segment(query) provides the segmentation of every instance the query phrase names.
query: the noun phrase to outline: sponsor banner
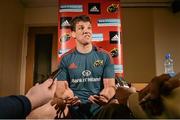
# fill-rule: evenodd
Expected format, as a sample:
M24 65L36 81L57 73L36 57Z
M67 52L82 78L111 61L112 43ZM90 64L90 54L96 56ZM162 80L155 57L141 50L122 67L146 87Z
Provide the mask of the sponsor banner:
M103 34L101 33L97 34L93 34L92 37L92 41L103 41Z
M81 5L60 5L59 13L60 12L83 12L83 6Z
M120 26L120 19L99 19L98 22L98 26Z
M115 73L123 73L123 65L114 65L114 69Z
M75 39L71 36L71 32L72 32L70 28L71 23L70 23L73 18L80 15L86 15L90 17L91 19L93 35L92 36L92 40L93 44L102 48L109 52L112 57L114 61L115 67L115 72L123 77L124 76L123 69L123 56L121 40L121 34L122 30L121 25L121 20L120 15L121 17L120 1L118 0L82 0L58 0L59 2L58 23L58 61L59 61L62 55L71 49L75 47L76 43L76 39ZM102 64L102 61L97 61L94 65L94 66L98 66ZM73 68L77 66L71 65L72 69Z

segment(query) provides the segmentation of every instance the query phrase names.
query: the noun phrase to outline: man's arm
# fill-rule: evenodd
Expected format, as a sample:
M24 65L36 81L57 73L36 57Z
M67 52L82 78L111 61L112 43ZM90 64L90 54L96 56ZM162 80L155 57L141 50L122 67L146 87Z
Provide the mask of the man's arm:
M11 119L9 118L13 119L11 118L15 119L14 118L18 119L16 118L21 118L21 119L26 117L26 115L28 115L30 113L31 109L31 105L30 101L27 97L20 95L21 96L12 95L11 96L3 97L0 98L0 119Z
M100 95L92 95L87 99L93 103L98 103L96 104L102 105L107 104L115 94L116 90L115 86L115 82L114 78L110 78L106 79L103 79L104 88L102 90L99 94Z
M53 82L52 78L47 80L41 84L37 84L30 89L27 93L26 96L18 95L20 96L14 95L0 98L0 118L20 118L24 118L29 114L31 110L43 105L44 104L48 102L49 100L53 98L55 92L56 86L56 81ZM48 86L52 85L51 86L51 87Z
M116 91L115 84L115 79L113 78L104 78L103 81L104 87L100 93L100 96L104 96L108 101L114 96Z
M54 103L53 101L52 105L54 104L56 104L61 103L58 105L61 106L60 104L65 103L63 104L77 105L81 102L77 96L74 96L74 94L72 90L70 89L67 81L63 80L64 81L58 81L57 83L57 87L55 97Z
M65 81L57 81L56 95L55 93L56 97L64 99L70 98L74 97L74 95L73 91L69 88L68 83L68 82L64 80Z

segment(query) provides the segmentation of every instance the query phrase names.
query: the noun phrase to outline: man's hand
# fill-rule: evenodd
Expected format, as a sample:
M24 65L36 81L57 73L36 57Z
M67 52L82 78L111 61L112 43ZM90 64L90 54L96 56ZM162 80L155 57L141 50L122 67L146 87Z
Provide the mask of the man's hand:
M90 102L95 103L100 105L104 105L108 103L115 94L116 90L115 87L111 86L113 87L110 86L109 87L105 87L99 94L100 95L91 95L88 99Z
M148 85L143 89L139 92L139 96L140 104L142 107L148 114L153 115L159 115L161 114L163 110L163 106L161 98L161 95L165 95L169 94L172 90L180 86L180 74L178 74L174 77L171 78L168 74L164 74L157 77L154 77Z
M91 95L88 99L91 103L95 103L100 105L104 105L108 103L109 100L107 100L109 99L104 96L100 95Z
M80 99L76 96L74 96L74 94L72 90L68 87L68 83L66 82L64 82L64 88L66 89L64 89L63 93L59 94L59 92L63 92L61 91L62 90L59 86L59 90L57 86L57 88L55 96L57 98L60 100L63 100L64 104L69 105L79 105L81 103Z
M52 79L49 79L45 81L45 82L41 84L37 84L34 86L27 92L26 97L29 98L29 99L31 103L32 109L34 109L45 104L46 103L51 99L53 98L55 93L56 87L56 81L55 79L54 83ZM50 88L48 87L51 86Z
M118 87L116 91L115 98L117 98L120 105L121 104L127 104L128 99L131 94L136 92L136 88L132 86L129 88L121 86L119 87Z

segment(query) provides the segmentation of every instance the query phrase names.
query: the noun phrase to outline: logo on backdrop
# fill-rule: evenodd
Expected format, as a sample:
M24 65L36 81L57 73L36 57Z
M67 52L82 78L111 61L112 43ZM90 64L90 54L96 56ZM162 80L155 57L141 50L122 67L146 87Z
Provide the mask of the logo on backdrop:
M119 4L110 4L112 5L108 6L107 10L109 13L113 13L117 11L119 7Z
M66 32L66 34L60 37L60 42L65 42L69 40L71 36L69 35L71 34L67 34Z
M88 3L88 10L89 14L100 14L101 13L100 4L101 3Z
M59 12L83 12L83 6L81 5L60 5Z
M70 22L72 19L72 17L61 17L60 20L60 28L70 28L71 27Z
M110 39L110 43L113 44L118 44L116 43L120 42L120 36L119 32L115 31L110 31L109 33Z
M117 57L119 55L118 50L118 48L113 48L110 52L112 57Z
M60 49L58 52L58 57L60 57L65 53L69 51L71 49L66 48L68 49Z

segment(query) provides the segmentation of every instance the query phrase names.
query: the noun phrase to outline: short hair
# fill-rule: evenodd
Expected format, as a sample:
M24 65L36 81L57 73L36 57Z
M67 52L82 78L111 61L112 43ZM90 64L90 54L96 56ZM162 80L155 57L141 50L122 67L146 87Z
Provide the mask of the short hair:
M75 31L76 27L76 24L81 21L86 22L90 22L91 24L91 20L89 16L85 15L82 15L74 17L71 21L71 30L74 31Z

